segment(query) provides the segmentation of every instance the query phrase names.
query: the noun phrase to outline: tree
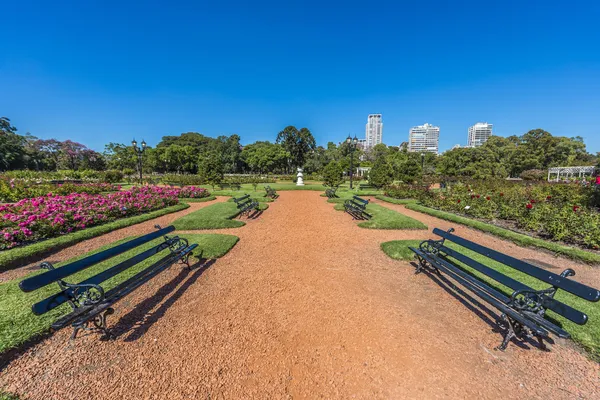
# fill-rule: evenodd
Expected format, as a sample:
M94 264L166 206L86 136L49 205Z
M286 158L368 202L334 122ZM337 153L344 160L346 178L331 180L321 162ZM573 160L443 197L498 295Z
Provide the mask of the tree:
M206 182L212 186L214 191L214 186L222 182L224 175L224 167L222 159L220 155L216 152L212 152L203 156L199 159L198 170L198 175Z
M375 161L373 166L369 173L369 184L376 187L382 187L391 184L393 180L392 178L393 172L392 168L385 157L381 157Z
M331 187L336 187L343 183L343 169L339 162L335 161L331 161L323 170L323 178L325 184Z
M5 117L0 117L0 170L20 169L26 167L25 158L25 145L26 141L24 137L17 134L17 129L13 126L11 124L9 119Z
M288 163L289 167L303 167L308 153L316 148L316 142L311 132L306 128L302 128L299 130L293 126L288 126L277 135L276 143L281 143L286 151L290 154Z

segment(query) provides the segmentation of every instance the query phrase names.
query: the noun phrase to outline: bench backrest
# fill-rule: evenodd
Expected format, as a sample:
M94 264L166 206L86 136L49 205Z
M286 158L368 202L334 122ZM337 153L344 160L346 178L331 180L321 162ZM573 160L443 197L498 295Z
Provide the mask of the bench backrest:
M493 260L503 264L551 285L555 287L566 291L574 295L589 301L596 302L600 300L600 291L578 282L523 261L470 241L448 232L435 228L433 233L445 239Z
M356 203L363 205L361 206L366 206L369 202L369 200L363 199L361 197L354 195L353 197L353 201L358 202Z
M63 286L62 280L74 274L140 246L175 230L174 226L170 226L128 241L114 247L73 262L66 265L23 280L19 285L22 291L30 292L56 282L61 283L61 291L33 305L31 310L37 315L41 315L71 300L76 289ZM118 263L77 284L80 285L98 285L131 267L153 256L163 250L168 248L168 242L161 242L155 246ZM160 263L174 256L169 252Z
M247 195L242 196L238 198L233 198L233 201L239 205L241 202L241 204L245 204L246 202L250 201L250 195L247 194Z

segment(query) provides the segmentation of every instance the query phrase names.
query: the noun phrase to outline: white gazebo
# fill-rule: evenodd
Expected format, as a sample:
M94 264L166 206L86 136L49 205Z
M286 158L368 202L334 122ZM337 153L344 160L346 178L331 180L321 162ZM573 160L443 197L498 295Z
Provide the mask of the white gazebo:
M563 178L568 179L575 177L581 178L587 176L587 175L592 176L595 171L595 166L578 166L576 167L560 167L550 168L548 174L548 182L553 181L559 182L562 176ZM552 176L555 175L555 178Z

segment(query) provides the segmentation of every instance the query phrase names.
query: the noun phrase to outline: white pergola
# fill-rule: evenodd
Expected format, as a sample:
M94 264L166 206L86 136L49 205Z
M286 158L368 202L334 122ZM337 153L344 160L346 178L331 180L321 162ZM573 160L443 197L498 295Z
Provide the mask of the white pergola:
M553 180L557 182L561 181L560 180L561 176L568 179L576 176L581 178L587 175L593 175L595 171L595 166L579 166L577 167L560 167L550 168L548 174L548 182ZM552 175L556 175L555 179L552 179Z

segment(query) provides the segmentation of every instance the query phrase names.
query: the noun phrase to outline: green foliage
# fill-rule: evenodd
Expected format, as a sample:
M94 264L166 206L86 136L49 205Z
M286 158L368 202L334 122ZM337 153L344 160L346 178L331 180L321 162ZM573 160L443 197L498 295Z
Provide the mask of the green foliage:
M530 169L532 170L528 170L521 172L520 176L523 180L534 181L541 181L545 179L547 175L547 171L536 169Z
M262 174L265 173L277 171L284 171L287 167L287 161L291 154L285 150L281 144L273 144L267 141L265 142L257 142L244 147L241 154L241 160L245 162L250 172Z
M35 316L31 310L31 305L59 291L58 285L49 285L32 293L24 293L17 287L22 278L4 283L0 283L0 338L0 353L17 346L36 336L48 331L53 321L70 311L70 307L65 304L41 316ZM198 247L193 253L194 257L191 261L200 256L205 259L210 259L222 257L238 242L239 238L233 235L213 234L180 234L179 236L188 240L189 244L197 243ZM100 272L141 252L161 243L164 239L160 238L151 242L112 258L89 268L74 275L67 280L71 282L79 282ZM112 288L163 257L167 249L130 268L101 284L105 290ZM65 262L59 263L56 267L60 267L89 255L108 249L131 239L130 237L102 247L92 252L78 256ZM27 276L41 273L37 271Z
M323 177L324 183L328 186L333 187L337 187L343 183L343 170L339 162L331 161L325 168L323 171Z
M223 162L219 154L215 153L210 153L200 158L198 167L198 174L203 181L213 186L213 187L223 181L224 173L224 167Z
M277 136L276 143L281 143L283 147L289 154L289 167L303 167L308 153L316 148L316 142L311 132L306 128L302 128L299 130L293 126L286 126Z
M369 173L369 184L375 187L379 188L388 185L392 183L393 177L392 179L393 172L392 168L385 158L382 157L376 160L372 168Z

